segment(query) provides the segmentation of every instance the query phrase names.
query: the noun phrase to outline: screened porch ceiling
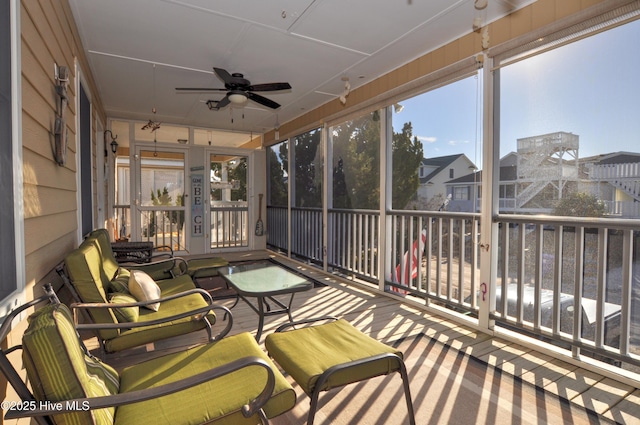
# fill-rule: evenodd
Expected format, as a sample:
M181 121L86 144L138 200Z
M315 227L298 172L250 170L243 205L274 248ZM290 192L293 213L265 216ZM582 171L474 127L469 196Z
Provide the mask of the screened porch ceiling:
M479 17L485 24L534 2L534 0L489 0L487 8L477 11L472 0L389 1L385 0L281 0L277 2L253 0L214 3L206 0L171 0L103 1L69 0L98 90L97 94L110 118L152 121L205 128L262 133L335 99L345 92L345 78L353 90L424 54L471 32L474 19ZM222 82L213 72L212 67L224 68L230 73L241 73L254 84L288 81L293 88L283 91L260 93L282 106L274 110L249 101L243 106L210 111L205 101L222 99L224 92L194 93L178 93L176 87L223 88Z

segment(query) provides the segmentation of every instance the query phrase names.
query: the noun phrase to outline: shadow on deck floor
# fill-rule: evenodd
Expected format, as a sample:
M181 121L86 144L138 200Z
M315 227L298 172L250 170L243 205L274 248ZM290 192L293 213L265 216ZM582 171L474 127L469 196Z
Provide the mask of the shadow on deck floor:
M408 305L401 300L376 294L361 288L347 285L313 270L304 270L328 285L297 294L293 303L294 318L300 319L329 314L345 318L360 330L385 343L399 343L405 355L418 424L612 424L640 424L640 390L527 348L480 333ZM355 419L360 424L406 424L406 407L402 398L401 381L399 375L390 375L321 394L316 424L353 424ZM194 334L157 343L119 355L110 355L107 361L117 367L205 341L205 332ZM298 395L298 402L293 410L272 420L273 425L305 424L310 400L292 380ZM233 309L234 324L231 334L247 331L255 334L258 318L241 300ZM215 278L200 281L200 285L211 291L221 304L231 306L234 300L221 280ZM285 316L266 317L263 337L285 321Z

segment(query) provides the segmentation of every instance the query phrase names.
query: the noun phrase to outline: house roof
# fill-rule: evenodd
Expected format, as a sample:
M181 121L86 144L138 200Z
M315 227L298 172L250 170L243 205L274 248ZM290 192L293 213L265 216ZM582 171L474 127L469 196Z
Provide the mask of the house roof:
M458 159L462 157L467 157L463 154L455 154L453 155L443 156L441 157L423 158L421 162L421 166L432 167L436 167L432 172L425 176L420 179L420 183L423 184L427 182L446 168Z
M612 152L581 159L581 161L588 162L595 162L599 164L632 164L640 161L640 153L628 152Z

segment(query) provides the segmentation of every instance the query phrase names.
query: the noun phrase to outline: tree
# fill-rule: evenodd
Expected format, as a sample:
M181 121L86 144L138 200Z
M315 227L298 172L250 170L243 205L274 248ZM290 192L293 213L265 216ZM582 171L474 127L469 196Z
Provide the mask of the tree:
M340 157L336 166L334 166L333 173L333 208L350 209L351 205L350 197L348 192L344 169L344 160Z
M157 188L157 195L151 190L151 200L154 206L168 206L172 205L172 199L166 186L161 190ZM177 225L178 230L182 229L185 220L184 211L165 211L164 214L171 223ZM154 211L150 219L148 236L150 237L155 235L156 231L156 215ZM184 199L181 193L177 198L175 204L177 206L184 206Z
M589 217L603 217L606 211L606 208L603 202L594 195L583 192L573 192L568 196L561 199L558 203L553 214L564 216Z
M319 149L321 138L320 139L321 131L317 129L302 134L293 139L294 146L295 160L294 179L295 177L295 206L311 208L320 208L322 203L322 172L323 166L321 152Z
M229 181L236 181L240 183L238 189L231 189L231 201L246 200L247 189L246 186L247 166L247 162L246 157L243 157L238 160L238 163L234 166L229 168L228 175Z
M379 178L380 124L379 120L371 113L345 122L333 128L333 157L338 159L334 163L333 204L334 208L378 209L380 196Z
M416 192L419 186L418 170L423 157L423 152L422 143L413 134L411 121L404 124L401 133L393 133L393 156L392 179L393 192L392 195L392 207L395 209L404 209Z
M285 176L285 163L278 159L278 155L274 149L267 149L268 171L269 186L268 191L268 203L272 206L282 206L287 207L288 194L287 184ZM286 145L286 141L280 146L280 156L282 156L283 151L286 158L286 146L281 146Z
M333 207L338 208L379 209L380 195L379 179L380 173L380 125L379 116L377 112L358 117L333 128L333 155L335 159L333 190ZM410 122L404 124L402 132L393 134L392 144L393 160L392 202L394 208L404 209L419 187L418 171L423 155L422 145L416 137L412 139L412 126Z

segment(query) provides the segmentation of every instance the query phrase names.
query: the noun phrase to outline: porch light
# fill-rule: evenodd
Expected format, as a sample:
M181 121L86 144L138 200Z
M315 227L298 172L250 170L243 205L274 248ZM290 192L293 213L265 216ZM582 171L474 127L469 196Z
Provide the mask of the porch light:
M118 136L116 134L115 137L111 131L112 130L107 130L104 132L105 148L105 158L107 155L106 146L107 134L108 132L112 140L110 144L112 153L116 154L118 148L118 144L116 140Z

